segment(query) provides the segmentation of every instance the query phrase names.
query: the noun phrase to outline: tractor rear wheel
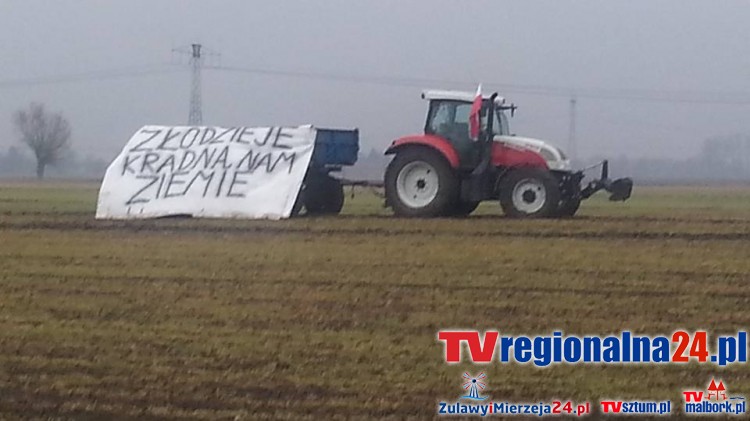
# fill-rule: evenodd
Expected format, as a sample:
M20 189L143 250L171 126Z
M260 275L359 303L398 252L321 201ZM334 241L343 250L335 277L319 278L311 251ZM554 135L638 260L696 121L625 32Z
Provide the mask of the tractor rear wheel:
M548 171L544 169L531 167L523 167L511 171L500 184L500 203L506 216L517 218L539 218L555 216L560 202L560 190L556 178Z
M387 168L385 175L385 185L386 199L396 215L408 217L434 217L448 215L457 201L459 184L454 171L444 157L437 151L423 147L410 147L398 152Z

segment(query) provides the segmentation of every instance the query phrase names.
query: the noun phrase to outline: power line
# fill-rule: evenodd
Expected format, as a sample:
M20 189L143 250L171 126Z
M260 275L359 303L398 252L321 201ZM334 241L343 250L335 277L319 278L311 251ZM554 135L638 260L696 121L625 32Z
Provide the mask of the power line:
M157 65L153 66L146 66L135 68L108 69L95 71L48 76L0 80L0 89L5 88L10 88L25 87L43 85L52 85L61 84L112 80L119 79L145 77L155 75L173 73L181 71L181 69L168 65Z
M628 89L579 88L544 85L512 84L490 81L483 84L504 93L515 93L540 96L570 98L569 97L611 100L697 104L750 105L750 92L720 92L679 90L681 91ZM476 84L476 81L409 77L341 74L264 68L250 68L218 65L210 66L203 65L201 68L223 72L251 74L269 77L288 77L398 87L426 88L433 86L465 87ZM49 85L145 77L155 75L180 72L184 70L174 65L163 64L133 68L110 69L52 76L0 80L0 89L44 85ZM202 48L200 60L205 55Z
M746 105L750 104L750 93L740 92L679 91L655 90L621 89L581 88L540 85L530 85L510 84L490 81L482 83L503 92L552 97L570 97L599 99L704 104ZM387 76L364 76L261 68L248 68L228 66L208 66L207 69L228 72L253 74L261 76L303 78L341 82L358 83L400 87L412 87L425 88L429 86L463 86L473 85L477 81Z

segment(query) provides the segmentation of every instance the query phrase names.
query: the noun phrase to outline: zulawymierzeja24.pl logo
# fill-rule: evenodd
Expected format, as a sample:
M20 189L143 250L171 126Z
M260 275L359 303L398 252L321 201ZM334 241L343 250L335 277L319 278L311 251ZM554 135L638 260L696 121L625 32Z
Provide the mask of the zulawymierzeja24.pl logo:
M562 415L571 415L582 416L587 415L592 411L590 402L576 403L569 401L559 401L528 403L517 403L493 401L490 396L483 394L488 384L487 376L484 372L474 376L467 372L462 375L461 387L463 391L457 400L451 401L442 401L438 402L437 414L443 416L450 416L454 415L465 416L470 415L483 417L490 416L508 416L512 415L527 416Z

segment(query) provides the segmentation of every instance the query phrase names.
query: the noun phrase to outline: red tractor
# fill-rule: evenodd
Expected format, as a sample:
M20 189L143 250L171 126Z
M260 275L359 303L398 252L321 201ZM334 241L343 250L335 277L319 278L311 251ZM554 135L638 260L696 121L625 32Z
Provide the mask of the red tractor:
M465 216L473 212L482 200L498 200L505 214L516 218L562 217L574 216L581 202L603 188L610 193L610 200L623 201L629 199L632 189L632 179L624 178L612 181L608 177L608 162L603 160L601 178L590 182L582 188L583 171L572 171L570 162L561 150L541 140L520 137L510 134L506 110L513 114L516 107L495 94L483 98L481 112L482 129L478 139L471 139L469 132L469 116L475 97L474 93L447 91L425 91L421 96L430 102L423 134L403 137L394 141L385 153L395 155L385 173L386 204L399 216L416 217Z

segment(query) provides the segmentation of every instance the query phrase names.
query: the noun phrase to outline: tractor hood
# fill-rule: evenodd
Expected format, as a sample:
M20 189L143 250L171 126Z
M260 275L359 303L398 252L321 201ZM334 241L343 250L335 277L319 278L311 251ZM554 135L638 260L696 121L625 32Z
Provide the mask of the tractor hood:
M545 160L548 166L551 170L570 171L571 167L570 161L560 149L542 140L532 138L504 135L502 136L495 136L494 140L504 143L508 145L523 148L540 154Z

